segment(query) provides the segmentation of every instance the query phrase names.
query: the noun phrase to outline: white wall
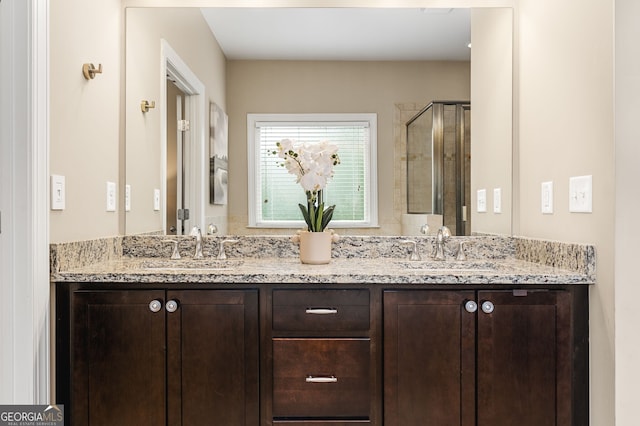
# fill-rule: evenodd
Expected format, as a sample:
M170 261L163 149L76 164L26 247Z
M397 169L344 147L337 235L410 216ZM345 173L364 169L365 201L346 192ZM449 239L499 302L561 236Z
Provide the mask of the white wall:
M518 156L519 201L516 233L523 236L563 241L595 244L597 252L597 284L591 288L590 299L591 385L591 424L595 426L613 425L614 415L614 354L616 350L614 290L614 208L615 198L613 72L613 0L519 0L516 14L519 28L516 48L517 66ZM570 176L593 175L593 214L568 213L568 185ZM545 181L554 181L554 215L542 215L540 211L540 184Z

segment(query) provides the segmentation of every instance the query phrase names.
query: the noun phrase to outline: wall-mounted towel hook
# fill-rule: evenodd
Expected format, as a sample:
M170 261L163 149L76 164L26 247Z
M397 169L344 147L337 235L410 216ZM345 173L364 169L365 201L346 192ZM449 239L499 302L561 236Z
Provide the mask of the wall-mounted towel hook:
M146 100L142 100L144 101L141 101L141 111L145 113L149 111L149 109L151 109L155 108L155 101L152 101L150 102Z
M98 68L96 69L94 65L91 63L87 63L83 64L83 74L86 80L94 79L95 75L98 74L102 73L102 64L99 64Z

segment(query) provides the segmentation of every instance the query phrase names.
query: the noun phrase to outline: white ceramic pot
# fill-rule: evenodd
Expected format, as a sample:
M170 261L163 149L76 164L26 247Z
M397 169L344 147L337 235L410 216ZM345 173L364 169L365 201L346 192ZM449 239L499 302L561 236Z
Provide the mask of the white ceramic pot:
M301 262L307 264L328 264L331 260L331 246L333 239L333 232L312 232L304 231L299 233L300 257Z

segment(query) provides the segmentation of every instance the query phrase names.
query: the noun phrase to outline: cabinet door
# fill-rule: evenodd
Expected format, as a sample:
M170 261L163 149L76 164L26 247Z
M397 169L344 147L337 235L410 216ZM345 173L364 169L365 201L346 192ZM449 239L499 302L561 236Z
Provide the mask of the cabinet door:
M384 299L384 426L410 426L475 425L475 313L466 312L464 305L466 301L476 299L473 291L452 292L448 291L385 291Z
M259 424L259 383L258 299L257 291L195 290L167 291L167 300L177 302L177 310L167 313L168 377L169 425L188 425L253 426Z
M536 292L497 292L479 291L478 302L482 308L484 302L491 302L489 306L478 311L478 347L477 360L478 382L478 426L506 425L532 426L571 425L571 403L570 300L568 293L560 291Z
M163 309L152 313L150 302L157 299L161 308L165 291L119 291L94 291L74 293L71 306L72 314L71 354L72 358L71 393L71 425L107 426L118 425L161 425L166 423L165 386L165 317Z

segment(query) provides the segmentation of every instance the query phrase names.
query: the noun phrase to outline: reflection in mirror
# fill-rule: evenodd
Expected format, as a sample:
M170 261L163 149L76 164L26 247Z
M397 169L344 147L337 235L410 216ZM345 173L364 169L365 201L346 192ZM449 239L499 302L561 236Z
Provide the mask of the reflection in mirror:
M433 220L448 227L453 235L470 235L471 224L470 219L466 214L466 210L470 204L470 148L471 144L470 125L470 102L458 101L434 101L407 122L407 214L426 214L436 216Z
M154 189L162 188L162 202L166 205L165 158L162 145L167 139L159 117L165 113L166 75L160 75L160 40L171 46L204 86L205 104L216 103L227 113L229 122L229 205L209 204L208 178L201 190L203 218L199 223L205 230L208 223L216 224L221 234L269 233L269 229L247 229L247 142L246 113L307 112L375 112L378 116L378 189L380 223L377 228L339 230L344 234L396 235L402 233L402 222L407 215L406 142L406 122L432 101L439 99L470 99L473 106L473 137L471 179L471 204L477 189L501 187L503 196L502 217L486 214L478 220L474 209L467 208L467 217L474 220L473 232L510 233L511 155L511 93L495 85L511 86L511 10L500 8L464 10L451 9L451 13L465 12L474 25L466 30L473 42L471 61L458 59L406 57L399 59L361 58L342 56L319 59L307 56L320 49L307 48L301 55L304 60L242 56L229 50L223 31L211 26L202 16L221 14L225 9L159 8L126 8L126 179L132 190L132 208L126 215L126 234L165 233L168 228L161 211L154 210L151 198ZM404 45L393 45L392 20L411 11L416 15L394 24L407 29L414 19L446 19L446 15L435 14L419 9L328 8L327 13L341 11L379 13L380 25L374 27L377 36L384 35L384 43L376 39L380 52L384 44L390 51L405 52ZM203 154L197 161L207 163L211 153L207 142L210 124L207 111L201 117ZM367 24L361 26L351 17L351 39L366 40ZM158 100L154 113L140 114L140 99ZM238 8L249 14L298 10L284 8L264 9ZM267 50L266 37L252 41L263 52ZM420 37L424 46L435 40L442 41L444 36ZM332 40L332 46L344 48L349 40ZM229 22L235 36L242 25ZM312 18L318 9L301 9ZM323 23L320 38L328 38ZM336 27L331 36L342 33ZM499 160L486 162L487 156ZM272 233L291 233L281 229ZM500 219L500 228L492 225ZM297 33L290 40L301 38Z

